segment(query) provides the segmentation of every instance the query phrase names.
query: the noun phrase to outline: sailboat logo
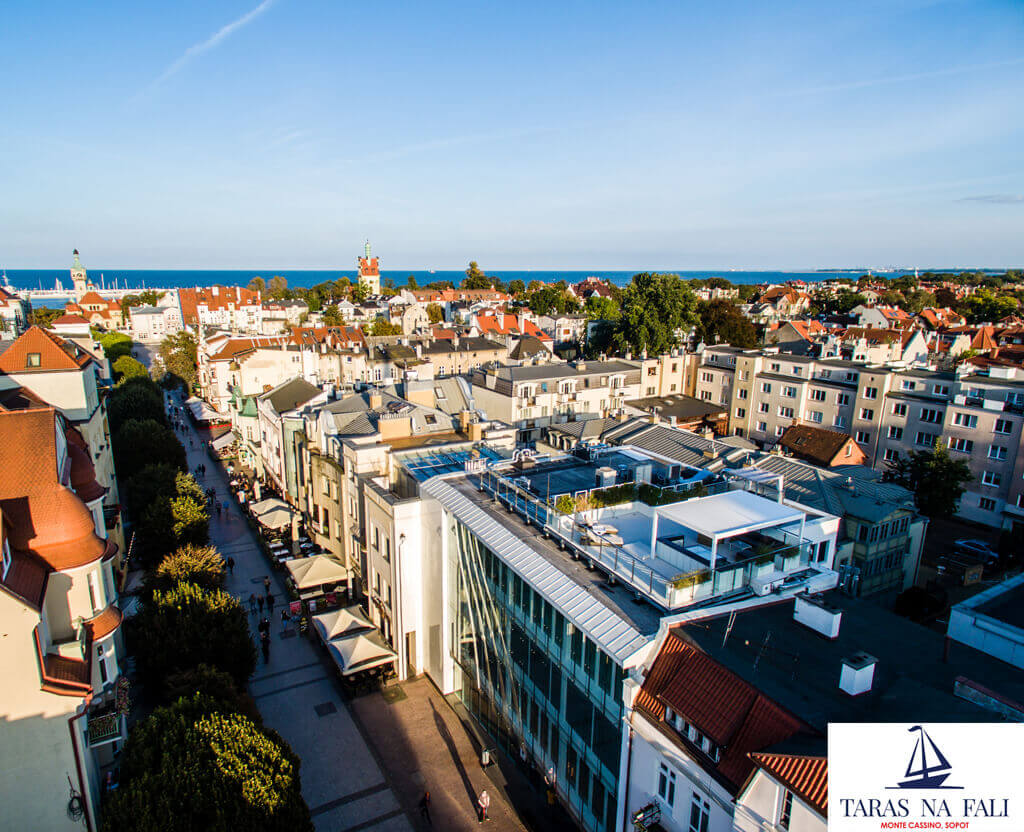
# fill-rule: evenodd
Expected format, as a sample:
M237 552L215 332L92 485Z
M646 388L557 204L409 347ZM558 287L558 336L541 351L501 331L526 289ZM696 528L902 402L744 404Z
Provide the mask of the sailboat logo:
M898 785L887 787L891 789L962 789L962 786L948 786L942 785L952 772L952 766L932 739L922 726L918 725L908 729L910 733L917 732L917 738L905 774L906 779L899 781Z

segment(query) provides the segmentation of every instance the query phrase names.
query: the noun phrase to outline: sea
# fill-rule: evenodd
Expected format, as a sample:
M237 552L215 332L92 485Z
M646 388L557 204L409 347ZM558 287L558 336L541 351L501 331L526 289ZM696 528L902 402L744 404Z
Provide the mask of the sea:
M319 283L347 278L354 282L356 270L302 270L292 269L240 270L133 270L89 268L89 278L100 287L136 289L155 288L165 289L214 285L245 286L257 275L267 280L277 275L286 278L289 286L307 288ZM869 273L891 278L914 272L894 270L876 271L866 268L807 271L680 270L660 268L652 271L675 273L686 279L722 277L736 284L778 283L796 280L815 282L844 277L853 278ZM506 283L518 279L527 284L533 280L575 283L589 276L599 277L621 286L628 284L637 270L625 271L585 270L487 270L489 275L499 278ZM58 279L65 290L72 286L68 269L6 269L6 276L15 289L53 289ZM396 286L404 286L411 274L421 287L435 281L450 281L457 286L465 276L464 270L382 270L382 283L390 278Z

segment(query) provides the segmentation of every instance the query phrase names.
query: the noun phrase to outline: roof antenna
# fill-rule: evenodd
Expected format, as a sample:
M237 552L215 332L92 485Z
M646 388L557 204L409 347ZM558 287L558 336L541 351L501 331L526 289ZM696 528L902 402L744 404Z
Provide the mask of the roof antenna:
M723 637L722 646L724 648L733 628L736 616L736 611L734 608L730 613L730 614Z

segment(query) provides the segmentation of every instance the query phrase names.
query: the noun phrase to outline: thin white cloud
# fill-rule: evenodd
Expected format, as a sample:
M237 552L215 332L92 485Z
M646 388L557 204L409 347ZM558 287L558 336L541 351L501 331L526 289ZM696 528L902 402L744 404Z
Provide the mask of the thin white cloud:
M1024 203L1024 195L1018 194L986 194L960 198L956 201L963 202L975 202L991 204L1020 204Z
M775 97L794 97L867 88L885 85L904 83L927 79L965 74L990 69L995 69L1024 64L1024 57L1002 61L948 68L924 72L859 80L796 90L777 92Z
M263 0L260 4L245 14L224 26L206 40L191 46L176 60L167 67L162 74L149 85L149 89L155 88L177 73L196 57L214 48L239 29L251 22L271 7L276 0Z

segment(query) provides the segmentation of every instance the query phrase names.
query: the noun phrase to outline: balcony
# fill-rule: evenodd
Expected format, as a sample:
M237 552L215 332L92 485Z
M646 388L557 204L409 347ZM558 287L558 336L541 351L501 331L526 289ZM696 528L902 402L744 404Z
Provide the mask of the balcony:
M116 684L107 688L100 696L92 701L87 717L86 739L89 747L94 748L111 743L125 740L127 736L127 715L130 710L129 683L125 677L119 677Z

